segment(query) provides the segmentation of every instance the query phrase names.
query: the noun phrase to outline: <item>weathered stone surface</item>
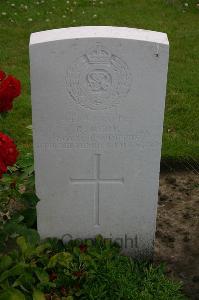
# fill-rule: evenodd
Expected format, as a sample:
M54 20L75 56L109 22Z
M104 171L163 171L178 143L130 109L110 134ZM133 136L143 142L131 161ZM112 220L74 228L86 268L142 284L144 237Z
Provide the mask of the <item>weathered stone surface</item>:
M35 33L31 35L30 46L31 80L36 187L37 194L41 201L37 207L38 229L42 237L59 237L65 240L72 238L91 238L98 234L122 244L124 252L136 256L151 256L153 251L153 242L155 229L160 157L168 60L168 42L166 34L136 29L107 27L76 27Z

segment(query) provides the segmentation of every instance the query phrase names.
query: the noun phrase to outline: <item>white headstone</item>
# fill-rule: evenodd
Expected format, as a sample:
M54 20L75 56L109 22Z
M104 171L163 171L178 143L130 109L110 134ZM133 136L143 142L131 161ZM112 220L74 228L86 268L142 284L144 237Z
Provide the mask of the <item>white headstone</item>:
M41 237L58 237L66 240L78 238L92 238L99 234L110 240L120 243L125 253L141 257L152 257L153 250L158 192L160 157L167 75L169 44L166 34L138 29L109 27L77 27L32 33L30 43L31 79L34 148L36 183L36 191L40 201L37 208L38 228Z

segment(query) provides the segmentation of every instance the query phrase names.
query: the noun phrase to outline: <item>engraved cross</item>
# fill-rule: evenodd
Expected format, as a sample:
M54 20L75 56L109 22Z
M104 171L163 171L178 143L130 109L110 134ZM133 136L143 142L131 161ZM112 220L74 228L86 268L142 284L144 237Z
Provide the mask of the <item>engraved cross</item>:
M117 183L122 184L124 183L124 178L115 179L101 178L100 173L100 167L101 155L99 154L95 154L96 158L95 174L95 178L85 178L87 179L81 178L78 179L70 178L71 183L76 184L89 184L91 183L96 185L94 200L94 215L95 225L100 225L100 212L99 214L100 208L100 184L106 184L108 183L113 184Z

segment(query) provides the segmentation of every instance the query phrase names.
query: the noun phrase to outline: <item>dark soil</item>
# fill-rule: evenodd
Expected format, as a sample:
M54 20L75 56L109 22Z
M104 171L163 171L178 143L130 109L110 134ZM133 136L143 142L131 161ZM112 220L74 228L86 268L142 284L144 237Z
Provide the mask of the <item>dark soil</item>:
M199 300L199 173L187 172L171 172L169 173L162 173L160 177L159 202L158 210L157 225L155 248L155 255L154 257L155 263L165 262L168 276L175 280L182 281L184 293L188 296L188 299Z

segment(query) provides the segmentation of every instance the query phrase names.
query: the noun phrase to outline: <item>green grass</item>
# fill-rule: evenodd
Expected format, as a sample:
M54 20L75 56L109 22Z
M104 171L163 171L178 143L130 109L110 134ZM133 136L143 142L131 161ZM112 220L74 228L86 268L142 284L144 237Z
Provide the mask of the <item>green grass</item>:
M100 0L93 1L85 0L76 0L76 4L72 0L68 5L66 0L47 0L43 3L39 0L14 0L10 1L0 0L0 67L7 72L12 73L22 81L23 89L22 96L16 101L14 109L0 126L0 130L5 131L15 138L20 149L23 151L32 150L31 136L27 135L28 131L25 127L31 123L31 114L30 93L28 47L30 33L49 29L72 26L99 25L127 26L165 32L169 35L170 47L170 57L167 94L166 110L164 126L162 157L178 159L182 157L191 157L195 159L199 159L199 126L198 122L199 108L199 93L198 86L199 78L198 74L199 64L198 54L199 50L199 9L196 5L198 1L162 0L103 0L100 5ZM188 3L187 7L184 2Z

